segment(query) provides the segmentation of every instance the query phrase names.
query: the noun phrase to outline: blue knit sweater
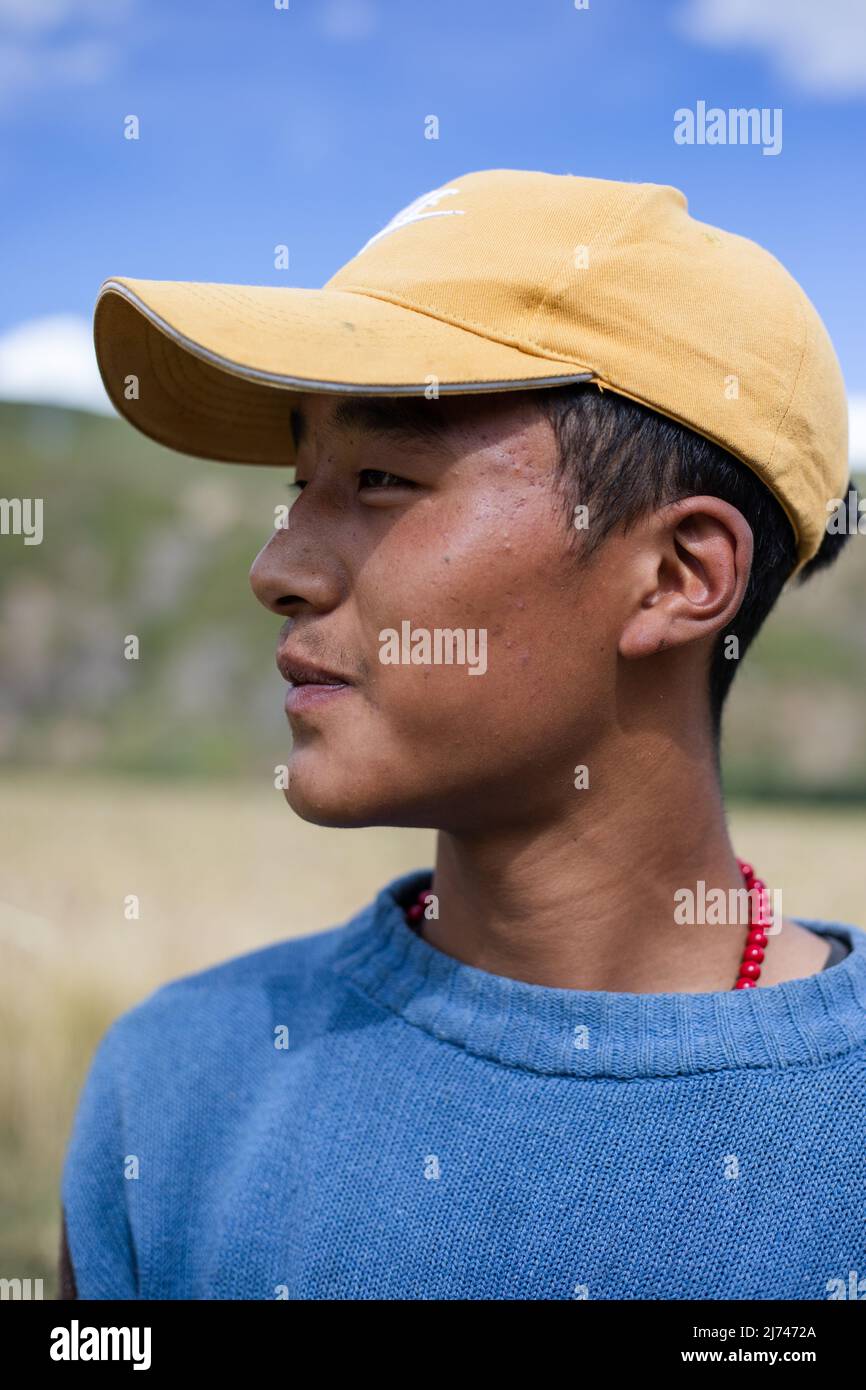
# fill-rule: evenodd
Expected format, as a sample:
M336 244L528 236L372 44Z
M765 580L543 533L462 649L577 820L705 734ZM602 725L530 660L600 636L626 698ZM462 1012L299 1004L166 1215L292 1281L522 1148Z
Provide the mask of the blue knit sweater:
M66 1156L61 1189L80 1298L383 1299L827 1299L866 1275L866 930L798 918L815 931L835 930L854 948L839 964L808 978L743 992L636 994L548 988L493 975L446 956L406 926L400 904L430 882L429 869L396 878L360 913L339 928L261 949L160 988L113 1023L101 1039L83 1088Z

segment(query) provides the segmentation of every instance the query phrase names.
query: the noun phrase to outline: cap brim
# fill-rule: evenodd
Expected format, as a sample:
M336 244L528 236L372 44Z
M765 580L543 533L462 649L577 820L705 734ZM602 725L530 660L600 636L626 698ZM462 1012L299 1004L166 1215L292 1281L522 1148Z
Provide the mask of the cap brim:
M582 365L530 353L428 315L371 295L345 291L119 278L107 279L100 288L94 315L94 342L99 369L109 397L120 414L150 438L183 453L215 460L288 466L292 456L287 393L314 392L385 395L424 395L434 383L439 395L525 389L592 379Z

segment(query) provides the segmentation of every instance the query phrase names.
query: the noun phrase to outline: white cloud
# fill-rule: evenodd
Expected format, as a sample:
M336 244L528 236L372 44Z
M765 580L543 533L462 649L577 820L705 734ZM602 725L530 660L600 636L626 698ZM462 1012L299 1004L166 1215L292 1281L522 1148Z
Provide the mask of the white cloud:
M82 39L59 49L42 51L23 43L9 43L0 41L0 106L9 107L13 97L29 91L66 86L89 85L98 81L115 67L119 54L117 47L108 41L96 39Z
M0 0L0 108L9 110L19 96L34 91L53 91L59 88L93 85L117 67L123 54L123 38L128 40L129 32L117 33L119 24L131 17L136 0Z
M320 26L326 37L340 41L351 41L369 37L377 26L377 13L370 0L329 0L320 13Z
M4 30L24 34L31 34L60 27L70 21L93 23L115 23L125 20L130 14L134 0L0 0L0 31Z
M675 27L686 37L705 44L725 48L752 48L767 55L781 74L803 90L819 96L848 96L866 91L866 26L863 0L688 0L674 16Z
M62 405L108 414L115 413L102 384L93 347L91 322L82 317L71 315L56 315L28 321L0 335L0 398Z
M0 0L0 29L11 30L28 33L53 27L65 20L73 7L71 0Z

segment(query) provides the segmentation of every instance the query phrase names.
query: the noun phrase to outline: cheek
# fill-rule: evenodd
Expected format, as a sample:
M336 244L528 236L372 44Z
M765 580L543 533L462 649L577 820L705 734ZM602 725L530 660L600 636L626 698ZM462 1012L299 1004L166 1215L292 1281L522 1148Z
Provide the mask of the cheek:
M453 520L439 541L422 529L401 544L399 557L382 551L374 574L369 568L357 600L372 639L371 714L377 713L395 739L406 738L452 749L470 743L486 750L500 739L542 742L573 725L578 709L592 698L602 671L597 657L603 644L595 607L581 591L579 558L570 552L563 522L545 501L531 498L509 509L493 506L482 507L470 522ZM432 663L385 665L379 661L379 633L386 628L402 633L406 621L412 634L431 634ZM465 665L438 662L432 640L437 630L461 631L465 639Z

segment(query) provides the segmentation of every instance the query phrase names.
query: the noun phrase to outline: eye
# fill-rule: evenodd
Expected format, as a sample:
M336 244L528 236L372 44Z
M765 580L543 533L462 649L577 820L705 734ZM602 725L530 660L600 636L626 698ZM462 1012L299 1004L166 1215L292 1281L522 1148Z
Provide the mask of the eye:
M374 490L380 490L386 487L398 487L415 488L417 484L400 476L384 470L364 469L359 472L359 485L362 489L367 488Z

